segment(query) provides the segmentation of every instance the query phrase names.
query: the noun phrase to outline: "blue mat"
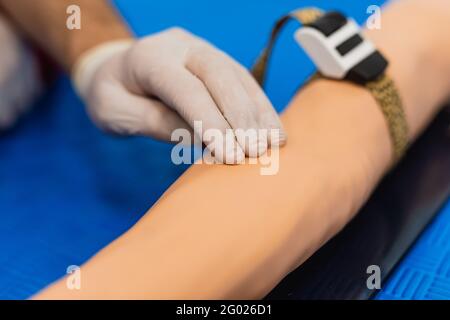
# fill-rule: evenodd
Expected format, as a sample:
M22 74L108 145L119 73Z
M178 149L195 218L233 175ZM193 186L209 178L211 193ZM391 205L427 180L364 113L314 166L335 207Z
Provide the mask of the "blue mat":
M169 145L143 138L122 139L110 137L99 132L89 121L80 102L74 94L67 79L63 77L25 120L14 130L0 137L0 299L27 298L64 274L70 264L80 265L98 251L133 225L186 168L171 165ZM302 1L298 0L197 1L168 0L162 1L116 0L117 6L136 33L141 36L176 25L184 27L207 39L230 54L246 66L250 66L264 44L273 22L283 13L302 6L315 5L328 9L340 9L361 22L367 18L366 7L372 4L382 4L381 0ZM291 38L296 23L292 23L282 34L270 71L267 89L269 96L279 111L285 106L298 86L313 72L313 67Z
M405 257L376 297L376 299L381 300L438 299L450 300L450 200L442 211L427 228L424 233Z

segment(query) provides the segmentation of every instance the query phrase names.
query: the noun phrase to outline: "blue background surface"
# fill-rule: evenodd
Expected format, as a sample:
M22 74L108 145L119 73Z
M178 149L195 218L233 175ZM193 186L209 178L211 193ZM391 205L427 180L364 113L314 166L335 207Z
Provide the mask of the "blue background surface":
M405 300L414 299L427 300L431 299L446 300L450 300L450 200L443 209L426 229L423 234L404 258L376 298L379 300Z
M70 264L80 265L99 250L132 226L185 169L170 163L170 145L141 138L122 139L104 135L89 122L82 105L73 92L68 79L62 78L15 130L0 136L0 298L7 299L27 298L64 274ZM173 26L181 26L205 38L230 54L246 66L250 66L266 41L268 33L275 20L284 13L296 8L311 5L319 6L325 9L340 9L361 22L367 18L366 6L385 2L380 0L321 0L314 1L282 0L211 1L203 0L188 1L176 0L115 0L116 5L139 37ZM313 66L291 38L297 24L291 23L282 34L271 65L267 88L268 94L278 110L282 110L296 89L313 71Z

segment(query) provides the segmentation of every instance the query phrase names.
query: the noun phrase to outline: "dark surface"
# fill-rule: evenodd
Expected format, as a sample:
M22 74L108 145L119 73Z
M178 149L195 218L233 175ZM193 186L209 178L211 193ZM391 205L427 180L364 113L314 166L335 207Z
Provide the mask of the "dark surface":
M417 300L450 300L450 197L445 206L433 220L398 265L383 285L380 291L374 298L378 300L408 300L412 299Z
M406 157L392 173L384 179L366 205L347 227L318 251L305 263L289 275L268 295L268 299L367 299L377 292L367 288L366 283L368 276L366 272L368 265L380 265L383 283L395 267L448 198L450 193L450 113L442 112L435 120L432 125L410 150Z

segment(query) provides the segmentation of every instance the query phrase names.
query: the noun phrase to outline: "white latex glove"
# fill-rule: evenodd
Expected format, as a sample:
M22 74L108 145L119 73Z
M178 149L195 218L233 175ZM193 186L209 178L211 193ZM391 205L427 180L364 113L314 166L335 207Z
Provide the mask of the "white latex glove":
M280 136L277 141L269 141L270 137L259 138L245 143L245 135L234 136L237 141L234 148L218 147L213 152L217 160L227 163L241 162L245 155L255 157L264 153L270 144L283 145L286 138L277 113L262 90L247 70L223 52L215 48L210 44L182 29L173 28L140 40L118 41L100 45L84 54L74 67L74 85L87 104L90 115L101 128L120 134L149 136L168 141L176 128L192 128L194 121L202 121L203 131L213 128L218 129L225 133L225 129L280 129ZM231 152L235 161L229 161ZM208 138L204 144L209 144Z
M24 112L28 110L41 90L42 86L42 81L39 74L36 60L31 51L25 45L7 22L4 17L0 15L0 113L0 131L11 127Z

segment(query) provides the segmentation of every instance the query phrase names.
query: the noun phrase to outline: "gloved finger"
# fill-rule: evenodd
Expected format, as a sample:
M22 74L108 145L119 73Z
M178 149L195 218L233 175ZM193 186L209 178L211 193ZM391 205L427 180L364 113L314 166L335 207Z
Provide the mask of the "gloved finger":
M287 136L282 124L280 118L272 104L262 89L247 69L233 60L232 62L236 70L243 85L259 110L259 117L258 119L259 127L265 129L273 130L274 135L273 136L270 131L268 134L269 144L276 146L282 146L286 144Z
M203 83L196 77L183 67L179 67L163 66L163 77L154 75L139 77L140 87L145 89L147 94L151 94L155 95L167 105L172 107L194 130L197 135L201 137L206 145L214 155L217 161L229 164L241 163L245 159L245 154L238 144L230 140L225 144L227 134L227 130L231 130L230 126L221 113L216 104ZM217 132L218 134L214 135L202 133L207 131L212 132ZM201 126L195 125L195 121L201 121ZM219 140L218 133L222 136L222 144Z
M256 157L265 153L267 149L267 138L259 136L257 117L259 112L255 104L246 91L241 82L238 75L232 65L217 51L207 46L200 46L188 54L186 66L188 70L201 80L207 88L220 110L224 117L235 131L238 142L248 156L252 157Z
M158 100L141 96L131 93L122 86L118 84L104 89L95 100L99 102L90 109L91 116L98 125L104 129L118 134L127 135L142 135L165 141L171 141L171 135L177 129L185 129L192 133L192 128L175 112L163 103Z

